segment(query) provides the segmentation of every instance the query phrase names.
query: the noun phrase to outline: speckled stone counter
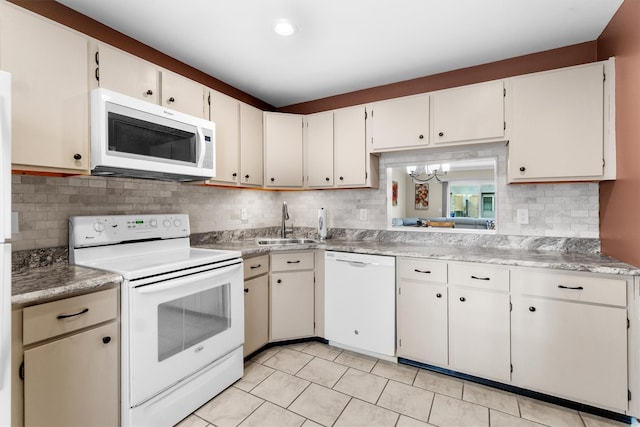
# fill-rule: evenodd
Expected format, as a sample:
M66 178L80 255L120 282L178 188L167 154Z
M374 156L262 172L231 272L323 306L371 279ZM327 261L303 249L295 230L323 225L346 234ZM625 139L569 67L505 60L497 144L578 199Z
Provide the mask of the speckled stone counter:
M122 279L120 275L92 269L60 263L54 266L24 269L12 272L12 305L14 309L64 298L121 285Z
M319 244L259 246L254 239L241 241L227 242L198 246L205 248L225 249L241 251L244 257L267 253L271 251L319 249L368 254L411 257L420 257L439 260L473 262L517 266L545 268L562 270L623 275L640 275L640 268L632 266L610 257L595 253L573 253L539 250L505 249L501 248L472 246L428 245L419 243L403 242L336 240L331 239Z

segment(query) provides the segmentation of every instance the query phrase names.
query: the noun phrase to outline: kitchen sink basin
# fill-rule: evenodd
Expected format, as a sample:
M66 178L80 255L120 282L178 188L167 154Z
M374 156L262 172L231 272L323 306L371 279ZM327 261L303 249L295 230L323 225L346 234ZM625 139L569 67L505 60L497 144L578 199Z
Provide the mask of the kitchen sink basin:
M311 244L318 243L318 241L313 239L303 238L257 238L256 241L258 245L284 245L307 244Z

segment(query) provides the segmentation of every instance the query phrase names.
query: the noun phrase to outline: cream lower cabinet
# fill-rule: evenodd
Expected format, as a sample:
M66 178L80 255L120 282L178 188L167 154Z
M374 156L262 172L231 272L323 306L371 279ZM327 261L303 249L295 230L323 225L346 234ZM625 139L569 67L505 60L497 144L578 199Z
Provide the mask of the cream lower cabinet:
M245 320L244 327L245 331L244 348L243 347L245 357L258 350L269 342L269 337L269 278L268 274L269 270L269 256L266 255L249 258L244 260L244 304Z
M315 329L314 322L314 251L305 251L303 252L294 252L272 253L270 257L271 272L270 277L270 342L314 336Z
M71 426L118 426L119 416L119 342L118 297L117 288L25 308L23 312L24 378L24 426L58 425Z
M427 260L407 258L398 258L396 267L397 271L397 335L398 341L397 352L398 356L425 363L440 366L448 366L448 323L447 292L447 263Z
M505 267L470 263L449 263L449 367L454 370L485 378L506 382L510 382L510 308L509 285L509 269Z
M12 166L13 170L54 172L71 174L86 173L90 170L89 143L89 122L88 37L6 2L1 2L0 7L0 69L12 73Z
M553 395L621 413L626 413L629 404L628 400L627 313L627 284L624 278L608 276L561 272L539 269L518 268L513 270L513 289L512 336L513 382L516 386Z

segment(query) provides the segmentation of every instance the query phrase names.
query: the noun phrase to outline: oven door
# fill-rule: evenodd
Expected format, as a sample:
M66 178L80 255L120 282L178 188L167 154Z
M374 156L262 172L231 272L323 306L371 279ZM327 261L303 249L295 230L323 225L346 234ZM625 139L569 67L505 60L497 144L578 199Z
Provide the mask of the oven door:
M130 400L131 408L138 405L204 367L243 344L244 318L242 272L242 261L234 260L232 264L167 280L129 288L128 317L128 347Z

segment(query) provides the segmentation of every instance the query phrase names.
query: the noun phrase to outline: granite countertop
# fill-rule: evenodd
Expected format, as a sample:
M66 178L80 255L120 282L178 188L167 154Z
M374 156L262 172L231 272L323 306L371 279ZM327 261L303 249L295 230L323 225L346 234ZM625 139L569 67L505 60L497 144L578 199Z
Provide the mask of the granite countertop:
M635 275L640 276L640 268L624 263L616 259L600 254L570 253L540 250L507 249L475 246L467 246L463 247L440 245L426 245L422 243L374 241L330 240L313 244L277 245L257 245L256 239L197 245L203 248L236 250L241 252L244 257L265 254L274 251L283 251L319 249L379 255L414 257L422 257L439 260L473 262L514 266L533 267L586 272L621 275Z
M69 265L65 263L52 266L26 269L12 273L12 305L13 309L65 298L122 284L122 277L117 274L102 271L73 265Z

